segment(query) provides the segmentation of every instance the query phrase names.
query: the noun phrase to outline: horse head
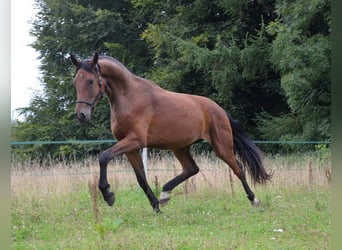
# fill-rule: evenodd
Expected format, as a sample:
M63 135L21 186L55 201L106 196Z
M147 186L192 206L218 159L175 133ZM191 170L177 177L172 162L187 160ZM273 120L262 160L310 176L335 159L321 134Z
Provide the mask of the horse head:
M76 68L76 73L73 82L77 92L77 98L75 110L76 115L77 119L81 122L89 122L91 117L91 113L93 109L97 104L99 100L103 97L104 90L104 86L101 75L100 71L100 67L98 63L99 56L97 52L91 59L81 60L72 55L70 57L73 64Z

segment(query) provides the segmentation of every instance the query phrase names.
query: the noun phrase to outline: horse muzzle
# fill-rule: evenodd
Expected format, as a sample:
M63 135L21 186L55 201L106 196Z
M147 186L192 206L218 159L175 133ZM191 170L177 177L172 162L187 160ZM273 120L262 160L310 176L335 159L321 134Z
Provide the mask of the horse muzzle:
M86 109L82 109L78 110L76 108L76 118L77 118L79 122L84 123L88 123L90 122L91 114L91 110Z

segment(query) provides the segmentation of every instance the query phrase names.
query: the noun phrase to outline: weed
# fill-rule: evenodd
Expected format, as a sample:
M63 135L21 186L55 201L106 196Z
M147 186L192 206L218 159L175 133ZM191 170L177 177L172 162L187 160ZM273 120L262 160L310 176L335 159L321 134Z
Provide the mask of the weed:
M93 175L93 180L91 183L90 179L88 183L89 192L91 196L92 206L94 215L95 223L98 224L99 222L99 210L97 202L97 197L98 191L97 186L97 176L95 175Z
M123 221L122 219L118 218L114 219L106 217L106 218L103 219L103 222L94 224L94 229L99 235L101 239L104 239L107 234L112 233L119 229L120 226Z

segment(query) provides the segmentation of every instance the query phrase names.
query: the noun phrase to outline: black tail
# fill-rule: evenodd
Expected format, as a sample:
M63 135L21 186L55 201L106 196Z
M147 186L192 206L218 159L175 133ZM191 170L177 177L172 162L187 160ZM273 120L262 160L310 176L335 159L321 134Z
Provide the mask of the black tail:
M227 113L232 129L235 153L238 155L242 162L243 168L247 168L248 171L251 176L254 182L265 184L264 183L272 178L272 173L267 173L267 172L263 165L261 157L262 152L260 150L254 143L243 129L241 123L234 119Z

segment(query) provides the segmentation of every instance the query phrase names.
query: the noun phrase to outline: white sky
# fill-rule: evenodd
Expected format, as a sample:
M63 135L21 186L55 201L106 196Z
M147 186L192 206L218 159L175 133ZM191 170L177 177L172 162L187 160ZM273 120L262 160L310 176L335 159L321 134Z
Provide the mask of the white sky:
M34 38L29 35L29 31L31 27L29 21L33 19L36 12L34 8L34 0L11 0L11 119L20 119L14 109L28 106L33 93L41 89L39 82L39 72L38 70L39 62L37 58L39 54L32 48L28 45L34 41ZM16 69L20 67L20 71Z

